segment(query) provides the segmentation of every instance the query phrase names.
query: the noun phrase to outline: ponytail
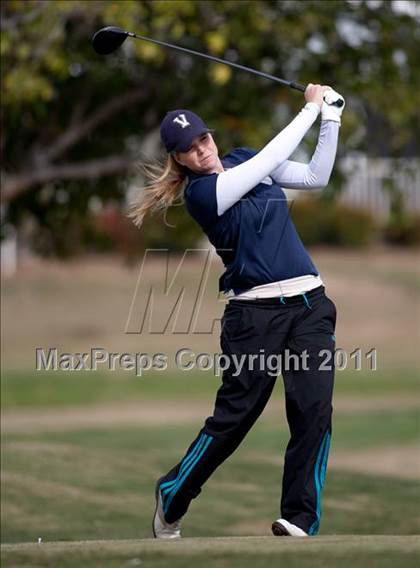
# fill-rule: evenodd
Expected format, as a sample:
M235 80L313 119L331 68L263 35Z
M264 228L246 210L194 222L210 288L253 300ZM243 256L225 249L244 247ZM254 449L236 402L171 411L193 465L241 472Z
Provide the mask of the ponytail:
M183 192L187 183L187 176L183 167L169 154L165 163L159 162L144 165L143 167L147 180L145 187L139 189L139 195L136 201L131 204L128 217L132 219L134 224L138 227L142 225L144 218L147 213L161 211L167 209Z

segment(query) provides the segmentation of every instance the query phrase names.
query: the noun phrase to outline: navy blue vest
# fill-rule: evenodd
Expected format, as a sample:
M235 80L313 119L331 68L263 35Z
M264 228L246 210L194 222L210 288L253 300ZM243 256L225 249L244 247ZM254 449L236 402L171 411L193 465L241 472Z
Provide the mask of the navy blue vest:
M217 214L216 186L217 174L202 175L188 171L189 182L184 193L187 210L202 228L220 256L226 269L219 281L219 291L227 292L232 289L236 295L255 286L310 274L317 276L319 273L300 239L289 213L288 202L282 188L273 181L271 185L260 183L247 193L221 216ZM249 159L259 152L248 148L236 148L221 159L222 164L226 169L237 165Z

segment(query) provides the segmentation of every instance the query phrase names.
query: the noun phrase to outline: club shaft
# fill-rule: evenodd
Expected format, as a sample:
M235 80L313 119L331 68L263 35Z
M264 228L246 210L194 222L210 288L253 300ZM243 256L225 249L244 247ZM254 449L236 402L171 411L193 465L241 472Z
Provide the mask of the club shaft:
M150 42L162 46L170 48L193 55L199 56L217 63L227 65L256 75L276 82L302 92L305 92L306 87L294 81L288 81L267 73L242 65L229 61L224 60L217 57L179 46L162 41L143 36L132 32L128 32L128 36Z

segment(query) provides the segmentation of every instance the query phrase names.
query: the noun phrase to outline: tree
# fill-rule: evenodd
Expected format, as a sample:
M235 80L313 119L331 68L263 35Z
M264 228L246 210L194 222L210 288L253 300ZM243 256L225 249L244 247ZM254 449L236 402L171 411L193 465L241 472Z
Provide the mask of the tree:
M302 96L265 80L139 41L127 41L119 52L105 58L95 54L89 41L95 30L110 23L225 58L302 82L330 83L346 96L348 102L342 126L340 153L356 149L378 155L398 156L418 152L419 31L418 2L412 2L412 14L397 12L395 3L376 1L223 1L25 1L6 1L1 3L2 105L2 202L7 205L6 221L18 226L29 216L37 229L53 238L60 226L63 231L86 222L92 203L114 201L123 205L132 165L156 153L156 144L149 156L145 156L146 148L156 139L158 123L168 109L191 107L216 129L218 144L223 151L234 145L263 146L301 106ZM308 137L308 149L315 142Z

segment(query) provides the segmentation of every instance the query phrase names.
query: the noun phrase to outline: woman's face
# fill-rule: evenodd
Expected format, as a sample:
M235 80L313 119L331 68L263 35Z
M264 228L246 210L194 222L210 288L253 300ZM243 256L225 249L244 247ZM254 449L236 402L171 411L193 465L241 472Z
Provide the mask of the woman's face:
M208 174L223 171L218 156L218 149L210 133L206 133L194 139L190 149L186 152L176 152L174 155L176 161L185 166L195 173L201 173Z

